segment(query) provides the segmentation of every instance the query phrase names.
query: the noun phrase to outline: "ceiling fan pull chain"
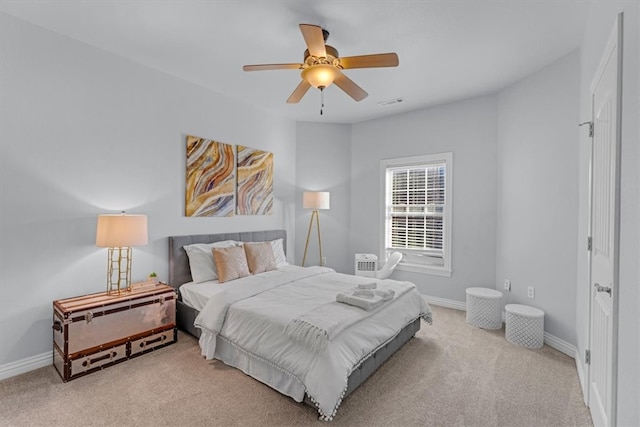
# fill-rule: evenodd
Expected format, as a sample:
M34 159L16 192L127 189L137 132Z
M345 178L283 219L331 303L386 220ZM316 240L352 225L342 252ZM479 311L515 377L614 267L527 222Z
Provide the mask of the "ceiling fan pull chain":
M322 87L320 87L321 97L321 104L320 115L323 115L324 101L324 88Z

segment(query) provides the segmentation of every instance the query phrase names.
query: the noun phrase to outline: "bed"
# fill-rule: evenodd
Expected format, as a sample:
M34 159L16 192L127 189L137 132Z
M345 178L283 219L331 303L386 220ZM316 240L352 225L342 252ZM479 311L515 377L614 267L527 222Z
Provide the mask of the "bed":
M177 322L179 328L198 338L204 356L223 361L299 402L303 400L317 408L321 420L332 420L342 400L360 385L386 360L419 330L421 319L431 323L431 311L413 285L407 282L385 281L340 274L325 267L299 267L278 263L278 269L231 281L217 287L215 282L194 284L189 258L184 248L192 245L230 242L279 242L286 252L286 232L282 230L178 236L169 236L169 284L178 291ZM315 315L316 319L327 310L342 309L347 305L335 302L334 292L372 286L375 282L383 293L395 288L395 296L382 306L369 312L350 306L344 309L348 326L325 325L320 335L317 329L309 329L307 321ZM200 302L192 296L193 289L208 291ZM274 304L276 315L266 312L269 304ZM300 301L289 300L299 293L305 294ZM332 319L340 316L323 316ZM322 304L314 301L324 299ZM333 299L330 303L327 294Z

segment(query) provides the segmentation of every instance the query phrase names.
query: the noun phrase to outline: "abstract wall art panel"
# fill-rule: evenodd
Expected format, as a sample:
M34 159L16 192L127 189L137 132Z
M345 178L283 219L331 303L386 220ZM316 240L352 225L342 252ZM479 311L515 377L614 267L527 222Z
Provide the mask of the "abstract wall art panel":
M237 148L237 215L268 215L272 214L273 208L273 153L238 145Z
M189 217L225 217L234 215L235 176L234 171L235 163L234 146L202 138L188 135L186 139L187 144L186 151L186 193L185 214Z

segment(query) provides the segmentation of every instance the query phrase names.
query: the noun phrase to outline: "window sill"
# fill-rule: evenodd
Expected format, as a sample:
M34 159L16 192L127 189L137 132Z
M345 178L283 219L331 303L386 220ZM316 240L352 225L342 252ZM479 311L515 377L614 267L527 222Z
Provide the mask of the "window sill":
M452 271L441 266L431 266L427 265L407 264L402 262L397 266L397 270L425 274L440 276L445 277L451 277Z

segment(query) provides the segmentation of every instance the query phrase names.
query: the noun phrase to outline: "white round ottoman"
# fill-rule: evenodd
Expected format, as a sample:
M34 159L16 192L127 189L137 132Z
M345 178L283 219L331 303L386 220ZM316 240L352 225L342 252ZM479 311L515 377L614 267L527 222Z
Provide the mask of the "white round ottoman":
M481 328L488 329L499 329L502 327L501 304L502 292L493 289L478 287L466 288L466 320L468 324Z
M539 348L543 346L544 340L544 311L530 306L517 304L509 304L505 306L506 316L506 323L505 332L506 338L509 342L531 348Z

